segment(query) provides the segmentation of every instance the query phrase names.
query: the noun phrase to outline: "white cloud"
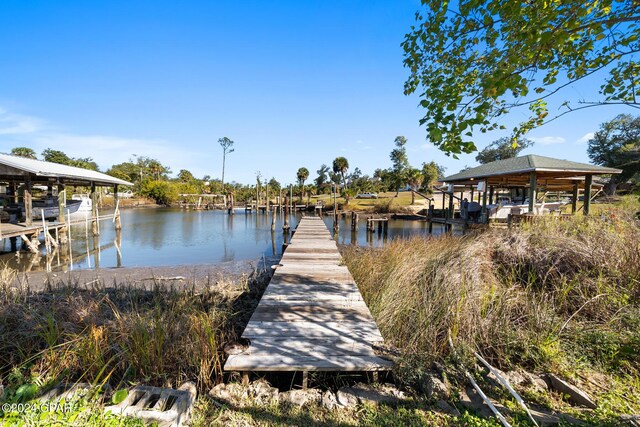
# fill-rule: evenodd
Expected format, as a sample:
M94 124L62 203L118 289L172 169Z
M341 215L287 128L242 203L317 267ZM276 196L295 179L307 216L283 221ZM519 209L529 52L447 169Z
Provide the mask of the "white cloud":
M593 139L594 135L594 132L589 132L577 140L576 139L576 143L581 144L587 143L589 140Z
M420 149L424 150L428 150L434 148L434 145L431 143L425 143L420 146Z
M72 157L91 157L104 170L108 169L111 165L128 161L134 154L156 158L164 163L169 161L174 173L183 168L191 170L195 173L202 172L194 163L193 159L203 160L203 155L188 151L176 144L172 144L168 141L156 139L131 138L109 135L85 135L61 131L46 125L44 121L39 118L15 114L0 107L0 136L4 136L4 142L8 142L5 136L11 136L11 144L26 146L33 149L39 154L46 148L50 148L62 151ZM0 151L9 151L10 147L4 148Z
M40 130L43 125L42 121L34 117L26 116L12 113L0 107L0 135L13 135L34 133Z
M556 136L545 136L543 137L534 137L528 138L531 140L537 143L544 145L561 144L566 142L566 139L564 137Z

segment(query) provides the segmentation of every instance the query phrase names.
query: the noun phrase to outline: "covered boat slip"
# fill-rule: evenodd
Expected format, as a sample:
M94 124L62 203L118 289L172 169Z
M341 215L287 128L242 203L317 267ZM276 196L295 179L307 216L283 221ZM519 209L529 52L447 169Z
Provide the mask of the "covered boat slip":
M317 217L303 217L300 222L260 302L243 333L242 338L250 341L249 345L242 353L229 356L224 369L231 371L375 371L391 369L393 363L376 355L372 346L384 341L347 267L341 264L341 258L336 245L322 219Z
M480 214L475 220L485 223L492 219L502 220L520 215L530 216L551 213L562 213L565 205L570 206L570 212L575 213L582 209L585 215L589 214L591 202L596 188L602 188L602 184L593 183L593 176L619 174L622 170L534 155L528 155L493 162L459 172L443 179L448 184L447 193L449 197L449 217L453 219L453 200L458 198L460 206L464 204L463 200L468 197L469 211L477 210ZM461 221L471 219L463 207L460 213Z
M83 186L90 187L92 204L90 216L94 235L99 234L97 202L97 187L113 187L116 201L116 211L114 219L118 230L120 226L117 197L119 185L134 185L129 182L95 171L49 162L0 153L0 186L4 186L4 193L0 194L3 210L6 208L18 213L12 223L0 223L0 238L20 238L33 252L37 252L37 241L40 233L44 233L47 248L51 239L49 231L55 230L56 240L53 244L66 243L66 227L70 223L65 214L77 206L67 206L66 186ZM43 202L33 201L33 189L36 184L46 189L47 198ZM54 219L53 223L45 223L44 219ZM57 197L53 196L55 187ZM34 216L34 206L37 211Z

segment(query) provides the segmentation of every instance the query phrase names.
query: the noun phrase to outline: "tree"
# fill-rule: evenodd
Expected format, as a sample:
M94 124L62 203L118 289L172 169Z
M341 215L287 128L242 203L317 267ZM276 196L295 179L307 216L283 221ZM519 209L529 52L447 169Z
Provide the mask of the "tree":
M406 183L405 174L406 171L409 167L408 157L406 151L406 147L407 139L403 136L396 137L394 142L396 147L390 154L390 158L393 164L392 171L395 188L397 197L399 193L399 188Z
M70 166L78 167L91 170L98 171L98 166L94 160L90 157L84 158L74 158L70 157L62 151L58 150L54 150L50 148L46 148L42 153L43 158L45 161L62 164Z
M317 171L318 176L315 180L315 184L317 189L317 194L321 194L328 183L330 179L329 175L330 169L326 164L322 164L320 168Z
M302 167L298 169L297 173L297 177L298 183L300 187L300 201L302 202L303 193L304 189L304 183L308 177L309 175L309 171L306 167Z
M415 204L415 193L420 187L423 181L424 177L422 171L419 169L409 167L405 173L406 177L406 181L411 189L411 194L412 198L411 205Z
M227 137L223 137L218 140L219 143L223 150L223 154L222 177L222 187L224 191L224 177L225 171L226 155L231 153L234 152L233 145L234 145L234 141L233 141Z
M33 149L26 147L16 147L11 150L11 154L17 156L32 159L37 159L36 153Z
M140 168L134 163L130 161L114 165L105 173L111 176L128 181L136 183L140 177Z
M379 168L374 171L373 178L379 182L382 191L391 191L394 187L394 183L393 174L390 169L383 169Z
M42 153L43 159L46 161L61 164L72 166L72 159L67 155L63 152L58 150L54 150L50 148L46 148Z
M612 175L607 190L607 194L614 194L618 184L628 180L640 172L640 116L634 118L630 115L622 115L616 117L612 120L601 124L600 128L588 143L588 155L595 164L621 169L622 173L618 175Z
M422 164L422 173L423 177L422 184L425 189L431 191L434 183L444 175L444 168L433 161Z
M333 162L333 171L335 175L339 174L342 180L343 185L346 191L348 188L346 178L346 172L348 171L349 165L348 160L344 157L336 157Z
M447 154L471 153L477 149L471 138L475 130L486 132L501 128L502 117L513 110L528 108L528 119L513 128L513 139L517 140L529 130L575 110L608 104L623 104L638 107L636 96L640 65L637 60L640 13L640 3L634 0L578 0L517 2L513 1L473 1L423 0L424 11L416 13L416 23L403 40L404 64L410 71L404 90L407 95L419 91L425 115L419 122L426 127L428 139ZM577 107L561 99L554 116L548 116L547 99L574 83L589 78L602 83L589 102L583 101Z
M185 169L181 169L178 174L178 179L181 181L186 183L194 181L195 178L191 172Z
M272 189L275 193L279 193L280 189L282 188L280 182L278 181L273 177L272 177L269 182L268 184L271 190Z
M502 160L515 157L523 150L533 145L533 141L525 139L522 139L514 143L510 137L504 137L494 141L477 154L476 159L479 163L484 164L499 160Z

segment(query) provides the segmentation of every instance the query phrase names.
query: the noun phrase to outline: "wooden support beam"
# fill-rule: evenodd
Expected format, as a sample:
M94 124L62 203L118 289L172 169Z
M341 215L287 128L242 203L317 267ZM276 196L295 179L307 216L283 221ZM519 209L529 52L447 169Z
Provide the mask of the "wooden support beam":
M22 240L22 241L29 249L33 254L38 253L38 246L33 243L31 239L28 238L25 234L21 234L20 236Z
M25 183L24 194L23 201L24 199L25 218L25 222L26 226L31 226L33 223L33 219L32 196L32 185L30 173L25 176Z
M96 186L93 181L91 184L91 193L90 193L92 204L92 231L94 236L99 235L98 224L98 199L96 190Z
M535 171L531 171L530 174L529 200L528 212L530 213L534 213L534 209L535 205L537 189L537 175Z
M583 211L584 215L589 215L592 193L592 182L593 176L591 175L586 175L585 178L584 201L584 205Z
M66 210L65 212L66 204L66 191L64 183L58 183L57 187L58 199L58 210L59 208L58 222L64 225L66 217L65 218Z
M119 188L118 184L115 184L113 189L114 191L114 216L115 228L116 230L120 230L122 228L121 223L119 204L119 199L118 192Z

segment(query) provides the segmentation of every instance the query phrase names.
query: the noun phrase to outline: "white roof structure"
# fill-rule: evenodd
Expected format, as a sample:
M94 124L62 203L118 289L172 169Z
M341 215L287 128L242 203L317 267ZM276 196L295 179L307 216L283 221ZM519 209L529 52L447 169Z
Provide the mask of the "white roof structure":
M53 178L62 183L66 183L74 185L87 185L94 184L98 186L104 186L123 185L132 186L133 183L113 177L103 173L91 170L44 161L33 159L2 153L0 153L0 180L6 179L19 180L30 174L32 181L37 181L41 177L43 182Z

